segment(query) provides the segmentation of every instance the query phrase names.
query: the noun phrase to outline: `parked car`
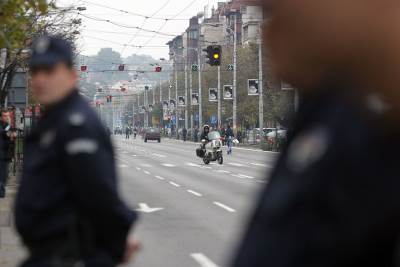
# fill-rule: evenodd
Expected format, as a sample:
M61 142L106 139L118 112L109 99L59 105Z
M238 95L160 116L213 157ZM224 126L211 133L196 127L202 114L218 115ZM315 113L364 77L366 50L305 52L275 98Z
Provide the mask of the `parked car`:
M144 134L143 135L144 142L147 142L149 140L154 140L159 142L160 144L161 140L161 134L159 129L155 128L148 128L144 130Z

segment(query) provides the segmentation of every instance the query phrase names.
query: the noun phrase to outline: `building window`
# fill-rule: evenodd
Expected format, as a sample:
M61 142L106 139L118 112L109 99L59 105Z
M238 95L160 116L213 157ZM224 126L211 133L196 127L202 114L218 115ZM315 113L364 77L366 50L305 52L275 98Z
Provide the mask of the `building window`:
M198 39L198 32L196 31L190 31L189 34L189 39L193 40L194 39Z

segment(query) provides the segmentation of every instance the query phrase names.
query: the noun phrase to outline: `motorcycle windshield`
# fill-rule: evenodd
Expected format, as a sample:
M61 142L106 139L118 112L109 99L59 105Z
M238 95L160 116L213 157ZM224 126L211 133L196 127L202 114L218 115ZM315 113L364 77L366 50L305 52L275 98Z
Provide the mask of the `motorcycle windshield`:
M211 131L208 135L208 138L210 141L215 140L220 140L221 136L219 132L215 131L212 132Z

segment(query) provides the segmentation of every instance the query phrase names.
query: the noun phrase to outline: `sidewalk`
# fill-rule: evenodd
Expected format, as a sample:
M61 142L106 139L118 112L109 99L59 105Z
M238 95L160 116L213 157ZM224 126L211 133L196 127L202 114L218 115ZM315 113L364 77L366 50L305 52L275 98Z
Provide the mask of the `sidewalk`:
M10 179L9 183L6 188L6 198L0 200L0 267L15 267L24 259L26 255L26 251L22 246L20 241L14 229L12 220L13 218L12 210L13 204L17 190L17 185L15 177Z

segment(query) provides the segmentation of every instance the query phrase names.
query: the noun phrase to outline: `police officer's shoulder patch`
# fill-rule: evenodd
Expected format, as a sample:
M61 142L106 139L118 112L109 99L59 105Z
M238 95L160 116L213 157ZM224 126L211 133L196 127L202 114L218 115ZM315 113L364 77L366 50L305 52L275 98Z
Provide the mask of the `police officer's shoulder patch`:
M73 114L69 115L68 120L70 124L70 125L79 127L80 126L84 125L86 121L86 118L84 114L82 113L77 112L75 113L71 113Z
M326 127L322 126L316 126L311 129L299 134L292 142L289 146L288 150L288 154L286 163L288 168L293 172L300 173L304 171L313 164L322 158L326 153L329 147L331 140L330 136L329 131Z

